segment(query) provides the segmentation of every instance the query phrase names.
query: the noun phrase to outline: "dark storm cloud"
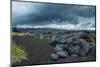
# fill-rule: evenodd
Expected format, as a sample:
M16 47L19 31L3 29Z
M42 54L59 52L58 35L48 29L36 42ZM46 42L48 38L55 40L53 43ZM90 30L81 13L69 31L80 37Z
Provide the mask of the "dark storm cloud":
M32 5L25 8L32 8L31 10L26 13L22 15L20 14L18 15L18 13L16 14L15 15L13 19L12 18L13 22L13 25L22 24L35 24L33 25L37 24L35 25L40 24L38 25L45 24L49 24L54 23L51 21L55 20L55 21L57 20L56 24L57 23L61 23L63 21L67 21L73 24L77 24L78 22L78 18L81 17L87 18L94 17L95 17L95 6L84 6L70 5L66 5L52 4L46 4L44 3L45 4L41 3L43 4L39 3L34 4L33 2L33 5L31 4ZM35 5L38 4L40 5L34 7L34 5ZM18 6L21 7L25 7L22 5ZM35 7L37 11L35 12L34 13ZM26 2L24 5L28 5ZM19 3L15 3L13 4L17 4ZM22 2L20 3L25 3L23 2ZM14 6L13 8L15 8ZM16 16L17 14L18 16Z

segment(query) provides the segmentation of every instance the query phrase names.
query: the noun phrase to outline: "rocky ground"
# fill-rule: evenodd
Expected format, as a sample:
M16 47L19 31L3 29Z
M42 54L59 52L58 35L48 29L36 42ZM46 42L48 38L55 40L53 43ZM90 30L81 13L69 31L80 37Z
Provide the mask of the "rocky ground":
M90 55L92 51L95 51L95 34L94 34L91 32L80 32L76 33L71 33L67 35L64 34L63 36L61 35L58 37L55 36L54 40L53 38L52 41L50 43L53 47L54 45L53 53L51 55L52 60L58 60L60 58L65 58L70 56L83 57Z
M31 34L31 36L27 35L23 36L14 36L12 37L13 41L14 41L21 46L25 48L26 48L26 50L28 54L28 60L22 60L22 62L14 64L13 65L13 66L28 65L33 65L44 64L61 63L77 62L90 61L95 61L96 59L96 42L95 44L96 40L95 31L75 31L77 32L73 31L68 31L66 32L54 32L50 33L52 32L47 33L43 34L45 33L34 34L39 37L35 39L34 38ZM47 37L43 38L45 37L43 36L49 36ZM42 39L41 37L42 34Z

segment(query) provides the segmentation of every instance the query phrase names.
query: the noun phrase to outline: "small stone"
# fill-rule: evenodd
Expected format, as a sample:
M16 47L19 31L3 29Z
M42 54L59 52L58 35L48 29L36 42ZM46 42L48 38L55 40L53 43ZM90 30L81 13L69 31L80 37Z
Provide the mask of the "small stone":
M55 52L63 50L63 47L62 47L58 45L56 45L56 47L54 49Z
M59 52L55 53L61 57L68 57L68 53L65 51L57 51Z
M51 55L51 59L53 60L57 60L59 57L57 54L53 53Z

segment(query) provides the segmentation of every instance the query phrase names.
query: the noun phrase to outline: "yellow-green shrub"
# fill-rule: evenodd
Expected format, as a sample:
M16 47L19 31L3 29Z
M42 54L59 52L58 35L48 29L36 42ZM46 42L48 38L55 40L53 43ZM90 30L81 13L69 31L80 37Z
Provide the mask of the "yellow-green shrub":
M12 46L12 63L21 62L21 60L26 60L27 59L26 54L26 53L25 49L19 46L15 43L13 43Z

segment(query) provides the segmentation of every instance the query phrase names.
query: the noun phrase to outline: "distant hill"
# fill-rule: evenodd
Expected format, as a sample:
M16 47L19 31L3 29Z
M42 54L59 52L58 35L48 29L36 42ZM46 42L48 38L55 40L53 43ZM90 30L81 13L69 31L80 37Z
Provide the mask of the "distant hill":
M76 32L80 31L91 32L95 32L95 30L71 30L61 29L57 29L45 28L15 28L15 26L12 30L12 31L17 32L24 32L37 33L42 33L46 32L44 33L49 32Z

